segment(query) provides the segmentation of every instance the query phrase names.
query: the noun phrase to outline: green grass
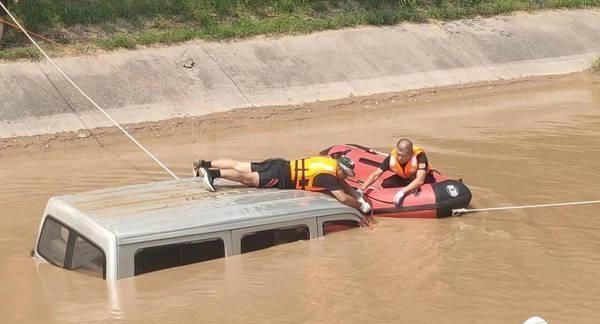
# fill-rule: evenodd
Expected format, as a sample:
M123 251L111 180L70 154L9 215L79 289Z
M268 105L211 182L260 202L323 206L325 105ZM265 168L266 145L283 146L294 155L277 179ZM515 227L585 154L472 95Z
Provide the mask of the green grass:
M109 50L118 48L135 49L136 45L135 39L124 33L120 33L109 38L101 39L97 40L97 45L101 48Z
M364 25L391 25L406 21L413 22L424 22L430 19L450 20L471 17L478 15L485 16L501 14L519 10L532 10L554 8L573 8L600 7L600 0L353 0L321 1L309 0L74 0L25 0L16 5L11 3L11 8L28 29L64 44L90 44L97 49L112 50L120 48L128 49L156 44L172 44L195 39L214 40L251 37L256 35L302 33ZM9 49L0 50L0 59L30 58L33 54L28 48L27 40L14 30L9 30L2 44Z
M4 50L0 50L0 60L14 60L27 58L36 61L41 59L41 55L39 51L32 46L28 46L26 47L21 47L6 49Z
M591 73L595 76L600 77L600 55L594 60L593 61L591 67Z

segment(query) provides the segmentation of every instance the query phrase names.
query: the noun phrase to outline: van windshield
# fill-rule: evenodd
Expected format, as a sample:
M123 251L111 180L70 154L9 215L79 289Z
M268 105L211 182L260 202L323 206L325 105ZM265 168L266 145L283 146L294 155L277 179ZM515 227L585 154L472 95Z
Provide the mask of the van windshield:
M49 262L57 266L64 267L68 238L69 240L70 231L60 223L49 217L46 217L38 245L38 253L42 256Z
M95 276L105 277L105 256L102 250L79 233L49 216L45 219L37 248L38 253L49 262L57 266L67 269L79 271Z

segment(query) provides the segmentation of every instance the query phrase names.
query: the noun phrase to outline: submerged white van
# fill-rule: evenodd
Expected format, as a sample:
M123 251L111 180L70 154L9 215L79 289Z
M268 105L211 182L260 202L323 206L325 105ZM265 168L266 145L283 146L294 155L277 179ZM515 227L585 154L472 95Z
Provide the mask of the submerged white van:
M258 250L285 243L315 238L336 231L357 226L363 217L359 212L324 194L304 191L250 188L235 186L230 186L213 193L203 189L201 180L193 178L101 190L72 195L51 197L42 217L33 254L35 258L69 270L82 271L108 279L118 279L160 270Z

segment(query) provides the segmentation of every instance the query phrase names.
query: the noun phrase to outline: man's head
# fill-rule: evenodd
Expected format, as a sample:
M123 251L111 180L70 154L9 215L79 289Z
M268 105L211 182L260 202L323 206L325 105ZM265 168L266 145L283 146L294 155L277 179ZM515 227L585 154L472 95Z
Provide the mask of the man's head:
M398 141L396 145L396 149L398 154L398 159L400 163L406 163L412 158L413 152L413 144L409 139L403 138Z
M338 166L337 175L338 179L344 179L348 176L352 176L353 177L355 175L354 170L355 163L348 157L344 155L342 155L336 159L338 164Z

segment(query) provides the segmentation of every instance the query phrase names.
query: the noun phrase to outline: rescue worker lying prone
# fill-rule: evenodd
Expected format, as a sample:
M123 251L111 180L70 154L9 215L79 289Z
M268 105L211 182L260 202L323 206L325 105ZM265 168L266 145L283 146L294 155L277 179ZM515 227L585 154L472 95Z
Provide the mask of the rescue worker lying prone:
M203 177L206 184L211 191L215 191L214 178L221 178L241 183L247 186L262 188L295 189L322 192L328 192L341 202L351 207L359 209L363 214L370 214L371 206L351 187L344 180L349 176L354 176L354 162L346 156L341 156L336 158L319 156L290 161L277 158L259 162L245 162L228 159L221 159L212 161L202 160L194 160L194 176Z

